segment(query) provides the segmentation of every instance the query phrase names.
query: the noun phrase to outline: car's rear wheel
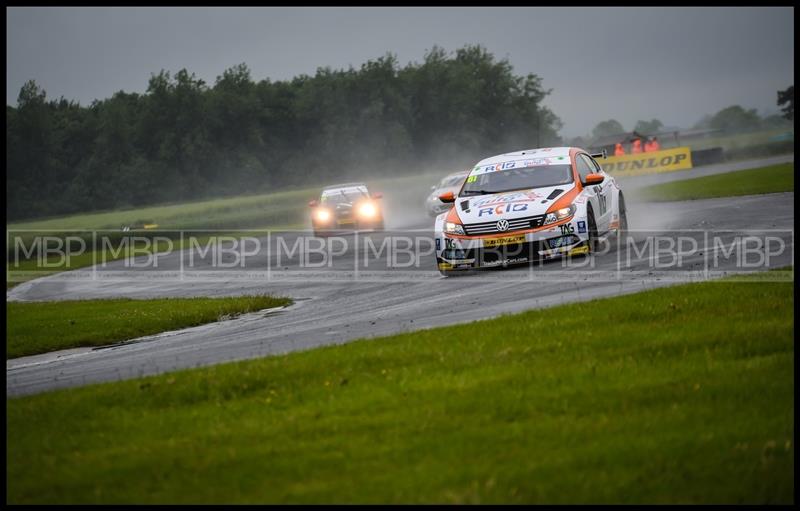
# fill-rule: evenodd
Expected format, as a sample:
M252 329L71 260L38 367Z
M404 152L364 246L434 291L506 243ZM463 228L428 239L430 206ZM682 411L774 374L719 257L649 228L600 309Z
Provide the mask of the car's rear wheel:
M624 199L624 197L620 192L619 199L619 225L617 233L618 237L623 240L627 238L628 234L628 227L627 212Z

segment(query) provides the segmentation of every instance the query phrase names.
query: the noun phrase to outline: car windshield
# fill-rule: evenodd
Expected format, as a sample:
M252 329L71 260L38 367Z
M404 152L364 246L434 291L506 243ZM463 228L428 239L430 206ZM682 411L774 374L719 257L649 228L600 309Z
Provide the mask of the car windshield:
M346 203L352 203L368 197L366 193L359 191L343 191L339 192L328 192L321 197L320 203L332 205Z
M573 181L573 177L571 165L547 165L488 172L471 176L467 180L459 195L477 195L525 189L538 188L569 184Z

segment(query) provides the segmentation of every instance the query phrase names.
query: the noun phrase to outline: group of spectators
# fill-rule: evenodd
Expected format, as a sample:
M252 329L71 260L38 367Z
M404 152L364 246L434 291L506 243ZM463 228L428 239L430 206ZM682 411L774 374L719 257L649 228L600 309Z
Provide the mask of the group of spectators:
M643 148L642 141L640 138L635 138L631 143L630 150L630 154L635 154L645 152L652 152L661 150L660 144L655 136L651 136L645 143ZM618 156L627 154L621 142L615 144L614 156Z

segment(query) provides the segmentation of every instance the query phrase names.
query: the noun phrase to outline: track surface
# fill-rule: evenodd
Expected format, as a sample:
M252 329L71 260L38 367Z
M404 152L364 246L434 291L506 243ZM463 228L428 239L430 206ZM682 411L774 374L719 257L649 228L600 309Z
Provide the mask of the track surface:
M592 260L593 267L579 262L576 268L565 268L562 260L446 279L438 277L432 257L422 259L422 267L413 271L392 272L385 257L368 257L356 276L354 261L362 253L353 248L354 235L343 236L351 246L324 271L299 268L300 256L279 261L269 251L261 264L248 264L248 270L271 270L264 279L233 271L214 278L192 278L183 280L148 271L129 271L121 260L107 266L107 273L79 270L27 282L7 292L7 300L45 300L132 297L226 296L261 293L292 297L297 303L283 310L250 314L236 319L134 340L123 344L101 348L81 348L7 361L7 396L24 395L53 389L142 376L347 342L353 340L463 322L569 302L630 293L681 282L702 280L736 268L730 257L715 266L710 263L714 249L703 235L710 230L728 243L740 236L770 230L787 248L764 265L770 267L788 266L793 261L793 193L701 200L697 201L629 205L630 227L639 249L651 230L677 229L698 241L699 250L688 251L681 263L681 272L657 270L661 255L618 246ZM396 223L392 228L414 230L358 236L362 242L367 236L377 245L389 235L429 235L431 220L421 215ZM791 161L793 156L703 169L705 174ZM177 253L159 260L159 272L177 271L183 254ZM674 172L658 176L660 181L693 177L700 173ZM410 206L388 200L387 209ZM298 234L287 233L284 238L290 245ZM635 190L634 177L622 189ZM264 239L264 245L274 247L276 241Z

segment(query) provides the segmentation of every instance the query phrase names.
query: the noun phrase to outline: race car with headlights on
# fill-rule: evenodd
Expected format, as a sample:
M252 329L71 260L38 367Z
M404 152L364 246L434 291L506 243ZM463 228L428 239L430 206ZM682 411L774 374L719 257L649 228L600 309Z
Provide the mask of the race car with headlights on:
M451 205L440 201L439 196L448 192L457 193L471 171L467 170L450 174L444 177L438 184L431 187L431 192L427 198L425 204L428 214L433 217L450 209Z
M435 223L435 245L438 270L446 276L460 271L536 261L560 256L589 255L597 250L599 240L611 234L622 235L627 231L627 217L623 194L614 177L604 172L595 159L604 155L591 155L583 149L572 147L560 147L522 150L491 157L477 162L457 194L445 193L440 196L440 201L452 205L448 211L437 216Z
M312 209L311 219L315 237L325 235L337 230L350 229L360 230L364 229L383 230L384 226L383 212L379 201L382 197L382 193L375 193L371 194L364 183L348 183L327 187L322 190L320 199L310 201L309 205Z

